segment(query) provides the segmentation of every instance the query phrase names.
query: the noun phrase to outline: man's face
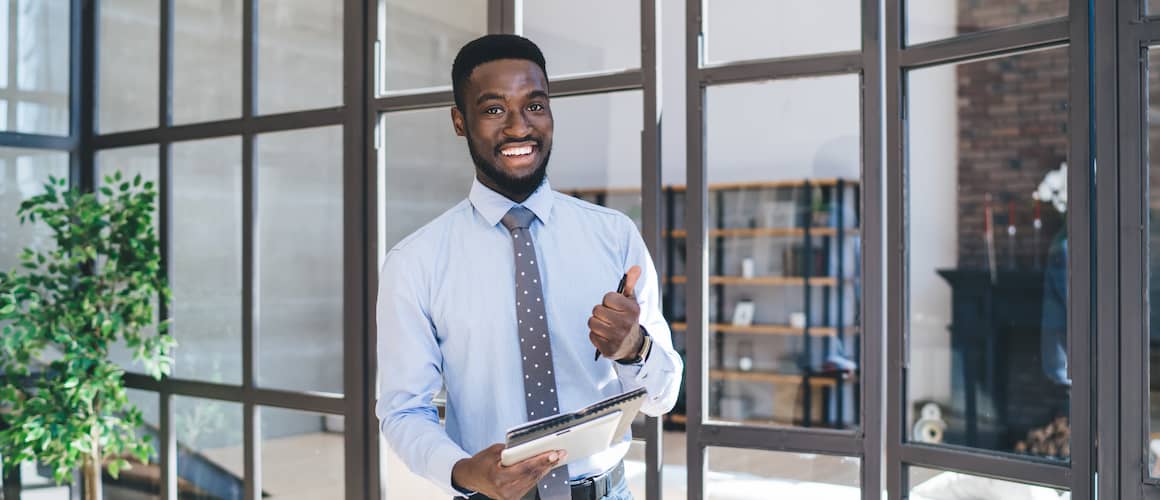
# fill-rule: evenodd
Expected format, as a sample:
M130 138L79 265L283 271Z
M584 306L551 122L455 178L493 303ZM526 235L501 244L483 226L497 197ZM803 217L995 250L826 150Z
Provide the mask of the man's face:
M484 184L512 198L525 198L538 188L544 178L552 144L553 120L549 104L547 79L540 67L531 61L515 59L490 61L475 68L463 93L464 113L453 107L452 118L457 135L466 137L471 155Z

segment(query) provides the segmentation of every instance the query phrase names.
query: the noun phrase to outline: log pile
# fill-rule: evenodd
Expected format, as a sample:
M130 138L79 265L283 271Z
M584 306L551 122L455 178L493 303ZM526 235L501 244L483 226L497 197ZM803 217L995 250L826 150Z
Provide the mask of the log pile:
M1018 453L1054 458L1067 459L1070 455L1070 425L1067 416L1059 416L1043 427L1030 429L1027 434L1026 439L1019 441L1015 444L1014 451Z

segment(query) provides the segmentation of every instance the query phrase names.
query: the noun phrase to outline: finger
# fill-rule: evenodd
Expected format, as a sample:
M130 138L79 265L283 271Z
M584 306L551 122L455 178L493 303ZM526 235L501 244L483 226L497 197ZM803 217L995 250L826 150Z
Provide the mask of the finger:
M566 457L567 453L562 450L551 450L527 459L517 465L521 466L521 471L525 478L531 478L536 483L545 474L560 463Z
M590 331L589 337L591 342L601 354L608 355L615 354L616 349L616 345L615 343L597 335L596 333Z
M609 293L604 296L602 305L607 308L619 312L639 312L639 305L634 298L619 294L613 293Z
M607 324L595 318L590 318L588 324L590 333L598 337L603 341L611 345L618 345L629 332L628 327L623 325L620 326Z
M635 299L635 286L642 272L640 265L634 265L626 272L627 276L625 286L624 296Z
M600 330L606 330L615 326L617 322L617 317L616 313L611 311L603 306L595 306L592 312L592 315L588 322L590 329L595 325L600 325Z

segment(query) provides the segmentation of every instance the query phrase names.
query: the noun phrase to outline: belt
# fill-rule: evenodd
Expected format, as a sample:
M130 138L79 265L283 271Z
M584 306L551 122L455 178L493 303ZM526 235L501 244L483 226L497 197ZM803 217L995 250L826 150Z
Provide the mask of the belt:
M571 499L576 500L599 500L608 495L624 478L624 465L622 461L610 470L598 475L571 482ZM523 496L523 500L539 500L538 492L534 490ZM468 500L489 500L485 495L477 494L471 496Z

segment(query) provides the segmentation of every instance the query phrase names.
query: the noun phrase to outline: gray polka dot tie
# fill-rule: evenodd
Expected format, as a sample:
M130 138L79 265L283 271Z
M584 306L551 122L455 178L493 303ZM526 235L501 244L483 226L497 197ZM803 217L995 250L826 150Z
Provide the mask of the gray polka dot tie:
M529 227L535 216L528 208L516 205L502 219L503 225L511 232L514 252L516 304L527 419L531 421L559 413L548 325L545 315L541 280L536 261L536 254ZM565 465L551 471L536 487L540 497L545 500L566 500L571 498L571 490L568 482L569 476Z

